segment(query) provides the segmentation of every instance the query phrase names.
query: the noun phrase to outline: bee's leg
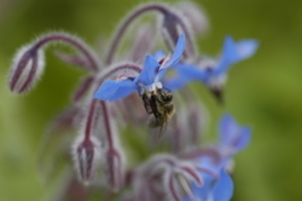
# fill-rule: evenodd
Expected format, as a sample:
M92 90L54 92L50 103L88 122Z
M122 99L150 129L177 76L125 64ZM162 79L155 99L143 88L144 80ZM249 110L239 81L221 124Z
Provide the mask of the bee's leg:
M143 99L145 109L148 114L152 114L153 112L152 106L151 106L149 98L144 94L142 97L142 101Z
M161 115L158 110L157 99L158 98L154 95L153 94L150 98L150 105L152 109L153 115L154 113L155 118L160 118L161 116Z

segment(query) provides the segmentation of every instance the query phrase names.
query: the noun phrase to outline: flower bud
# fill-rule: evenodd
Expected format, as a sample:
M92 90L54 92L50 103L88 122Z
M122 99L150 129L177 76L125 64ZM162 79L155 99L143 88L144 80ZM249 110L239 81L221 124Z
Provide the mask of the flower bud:
M40 77L44 69L44 53L41 49L39 50L30 45L28 46L22 47L17 53L15 57L14 58L11 70L9 77L9 87L12 92L17 94L21 94L26 92L34 86Z
M92 136L89 138L83 137L81 134L76 140L72 148L72 152L74 159L76 169L78 173L78 175L81 181L86 185L88 185L93 179L93 177L95 173L100 160L101 151L100 148L100 143L96 137Z
M123 166L122 162L121 155L118 150L114 149L108 149L107 154L107 163L108 173L108 178L112 191L116 192L116 191L120 189L123 184Z

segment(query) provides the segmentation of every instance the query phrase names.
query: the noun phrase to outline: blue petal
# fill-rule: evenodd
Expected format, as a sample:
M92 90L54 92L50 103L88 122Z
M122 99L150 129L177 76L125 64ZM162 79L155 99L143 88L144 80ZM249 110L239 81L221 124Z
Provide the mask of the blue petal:
M195 184L193 185L192 185L191 189L193 193L195 199L196 198L198 200L208 200L209 195L211 191L210 190L210 185L208 185L201 187L196 184Z
M139 76L134 80L135 84L137 82L141 82L142 84L146 86L150 85L154 82L156 74L157 74L158 68L160 66L154 57L150 55L147 55L145 58L144 68L143 69Z
M126 80L120 81L107 80L102 84L94 95L93 97L97 99L112 101L115 101L123 98L129 95L138 88L137 87L131 80L127 79Z
M192 193L195 199L195 200L199 200L203 201L204 200L208 200L208 198L211 192L211 189L212 179L210 181L206 180L203 181L205 182L203 186L199 186L198 184L194 183L192 183L191 188ZM209 174L202 174L202 176L207 175ZM190 200L190 198L187 198L187 200ZM212 178L212 176L210 177Z
M176 77L171 79L164 82L164 86L169 89L169 90L174 91L178 90L185 86L187 83L192 81L197 80L205 81L207 76L206 72L204 70L196 68L197 67L187 64L179 64L174 67L175 71L176 69L177 75Z
M211 172L218 175L220 172L220 171L225 165L227 159L223 158L219 158L219 160L215 160L214 161L213 156L208 155L206 156L202 156L197 164L201 167L211 170ZM214 179L213 175L207 174L202 173L202 178L203 178L205 183L212 181Z
M164 57L165 57L165 52L163 50L159 50L154 54L154 58L158 61Z
M176 64L181 60L182 56L183 53L186 45L185 40L185 35L183 34L179 36L176 46L174 50L173 54L168 62L164 67L165 68L171 67L172 66Z
M193 200L189 197L186 197L182 198L182 201L191 201Z
M230 36L228 36L225 38L223 50L219 61L216 68L215 69L215 74L218 75L225 73L229 69L231 65L239 60L239 56L238 56L236 44Z
M235 146L236 152L240 151L247 147L249 144L251 136L251 129L248 127L243 127L240 131L240 136L238 136L239 140L237 142Z
M163 86L169 90L169 91L173 92L179 90L185 86L189 81L190 80L185 79L181 76L177 76L177 77L164 81Z
M224 145L229 146L235 136L238 132L237 133L238 127L238 125L237 124L231 115L227 114L221 118L219 126L219 136L220 140L219 140L222 145Z
M236 63L245 59L247 59L254 55L254 54L258 48L259 44L257 40L251 40L253 39L246 40L242 40L236 43L233 40L230 36L227 36L224 43L224 48L218 65L217 66L216 70L216 74L221 74L226 72L231 66L231 65Z
M247 147L250 141L251 135L251 131L249 127L240 127L237 123L232 117L231 115L224 115L221 120L220 122L219 129L220 144L224 146L232 148L234 151L236 153L242 150Z
M237 42L236 46L238 57L238 62L242 60L247 59L254 55L259 46L259 44L257 40L254 40L251 39L247 40L242 40L238 42Z
M191 80L198 80L205 81L207 78L207 74L205 70L201 69L198 68L192 65L188 64L179 64L173 68L178 72L178 74L186 79Z
M233 182L231 178L228 174L223 171L221 171L220 176L220 178L215 185L213 189L213 200L216 201L228 201L232 198L233 194L234 186Z

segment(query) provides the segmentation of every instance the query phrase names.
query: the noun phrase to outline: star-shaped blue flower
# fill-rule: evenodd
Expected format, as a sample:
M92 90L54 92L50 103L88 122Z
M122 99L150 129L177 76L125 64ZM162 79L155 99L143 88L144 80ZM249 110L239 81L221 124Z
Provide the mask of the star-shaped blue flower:
M211 88L220 87L224 84L226 77L227 73L232 65L241 61L249 58L254 55L259 45L257 41L252 39L248 40L242 40L238 42L234 42L230 36L227 36L225 39L222 53L217 61L207 58L202 58L201 62L200 62L194 66L189 64L180 64L175 67L175 69L178 73L177 77L164 84L172 91L179 89L189 82L195 80L201 81Z
M156 52L154 56L148 54L145 58L144 65L142 70L140 74L135 78L129 78L121 81L107 80L102 84L94 95L94 98L104 100L115 101L124 98L132 93L137 90L141 94L149 92L154 90L157 88L163 88L162 80L167 70L168 69L175 66L182 59L182 55L184 51L185 47L185 34L180 35L172 56L165 56L163 51Z

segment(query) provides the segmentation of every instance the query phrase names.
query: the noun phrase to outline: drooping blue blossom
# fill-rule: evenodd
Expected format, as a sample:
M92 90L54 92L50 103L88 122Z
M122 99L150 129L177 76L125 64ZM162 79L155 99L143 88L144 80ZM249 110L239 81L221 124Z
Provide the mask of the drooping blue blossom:
M156 52L154 56L150 55L146 55L144 63L143 68L141 72L137 77L133 78L128 78L120 81L108 80L102 84L94 95L94 98L104 100L115 101L124 98L132 93L137 90L141 94L153 91L157 88L161 88L165 86L162 85L162 80L167 70L168 69L175 66L181 60L185 47L185 36L183 33L179 38L173 53L172 56L165 56L164 52L160 51Z
M222 117L220 121L219 128L219 143L214 147L217 151L219 153L219 157L207 154L203 155L196 161L197 165L208 171L200 171L200 174L204 181L204 185L200 186L194 183L191 184L191 190L194 196L194 200L201 201L228 201L232 198L234 186L233 182L229 174L228 174L230 162L231 162L234 155L243 149L249 144L250 138L250 129L247 127L243 127L239 126L232 116L227 114ZM182 201L190 201L193 200L189 197L185 197Z
M229 35L225 39L222 52L218 60L216 60L209 58L203 57L196 65L186 64L183 63L176 66L175 69L178 73L178 76L175 78L166 82L165 84L170 90L174 91L179 89L189 82L195 80L201 81L211 88L217 88L221 87L224 83L226 79L227 74L232 65L249 58L254 55L259 45L257 41L252 39L246 40L242 40L236 43Z

